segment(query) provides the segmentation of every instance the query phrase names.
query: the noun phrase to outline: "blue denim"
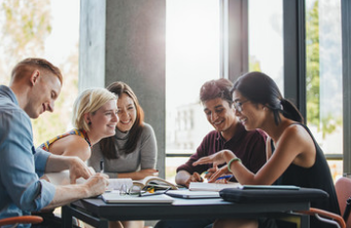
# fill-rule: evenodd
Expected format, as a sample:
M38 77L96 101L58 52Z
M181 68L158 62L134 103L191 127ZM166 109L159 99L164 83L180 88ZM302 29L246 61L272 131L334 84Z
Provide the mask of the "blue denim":
M23 215L28 215L32 211L38 211L49 204L53 200L55 192L55 186L39 178L44 172L47 159L51 154L40 149L36 150L33 144L33 140L32 127L29 116L20 108L16 97L12 90L7 86L1 85L0 88L0 200L0 218L4 218ZM28 227L31 225L23 226L21 225L17 227Z

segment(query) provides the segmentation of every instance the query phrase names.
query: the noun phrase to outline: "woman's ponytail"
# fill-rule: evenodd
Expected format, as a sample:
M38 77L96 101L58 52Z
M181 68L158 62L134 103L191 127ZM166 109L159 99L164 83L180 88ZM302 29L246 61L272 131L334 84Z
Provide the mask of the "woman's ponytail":
M296 121L302 123L304 123L304 119L300 112L299 111L293 103L286 99L282 98L281 101L282 109L282 113L285 117Z

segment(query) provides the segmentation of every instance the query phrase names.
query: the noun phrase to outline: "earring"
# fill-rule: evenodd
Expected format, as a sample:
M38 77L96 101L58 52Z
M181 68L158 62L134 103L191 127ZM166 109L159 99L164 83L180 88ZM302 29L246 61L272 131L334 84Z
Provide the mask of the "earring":
M263 110L266 111L266 107L264 107Z

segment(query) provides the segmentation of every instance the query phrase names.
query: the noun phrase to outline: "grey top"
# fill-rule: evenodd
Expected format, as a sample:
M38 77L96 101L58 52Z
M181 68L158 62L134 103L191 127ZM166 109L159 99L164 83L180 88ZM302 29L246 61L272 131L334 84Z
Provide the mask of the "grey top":
M153 129L151 125L144 123L144 127L138 142L136 149L132 153L126 154L120 152L120 157L117 159L108 159L103 157L99 143L95 144L92 148L92 155L88 161L88 165L93 167L96 172L100 172L100 161L104 161L104 173L108 175L111 178L116 178L119 173L126 173L138 171L144 169L155 169L156 165L157 153L157 146L155 134ZM129 136L129 132L124 133L116 129L116 133L114 138L115 145L118 151L123 148Z

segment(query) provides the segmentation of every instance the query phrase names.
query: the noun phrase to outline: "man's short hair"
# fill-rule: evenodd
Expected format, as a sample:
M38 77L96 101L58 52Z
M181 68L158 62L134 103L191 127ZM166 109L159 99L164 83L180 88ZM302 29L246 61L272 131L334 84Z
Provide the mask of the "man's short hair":
M58 67L54 66L53 64L46 60L41 58L26 58L18 63L13 69L11 75L13 81L14 79L14 77L21 77L21 74L29 70L28 67L36 67L43 70L46 70L57 76L57 77L61 83L61 86L63 82L63 78L61 72Z
M215 80L211 80L204 83L200 90L200 99L202 103L206 102L206 101L218 98L220 98L227 101L231 107L233 102L232 99L232 93L230 92L233 85L233 84L230 80L223 78L222 78Z

